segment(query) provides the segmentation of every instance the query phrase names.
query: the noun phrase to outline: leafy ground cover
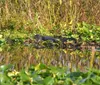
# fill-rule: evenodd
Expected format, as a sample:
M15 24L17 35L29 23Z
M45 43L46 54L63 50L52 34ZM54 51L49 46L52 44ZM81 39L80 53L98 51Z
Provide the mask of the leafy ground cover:
M38 29L38 32L36 28L33 32L29 32L24 30L4 30L0 31L0 46L1 46L5 43L9 44L7 43L13 44L17 43L21 44L26 41L28 40L28 44L31 40L32 43L33 39L33 36L38 33L39 34L53 36L57 35L58 36L66 36L64 37L68 38L72 37L76 39L78 44L81 43L81 44L85 43L85 45L89 45L93 44L98 46L99 45L100 47L100 26L93 25L87 24L85 22L81 23L77 23L77 26L75 31L73 30L74 31L68 30L61 30L60 34L59 35L51 32L51 31L42 31L42 32L40 31L45 29ZM56 30L52 30L53 32L57 30L55 29Z
M39 62L39 64L35 66L33 64L30 68L26 69L23 69L19 71L16 71L13 67L12 65L4 65L0 66L0 85L100 85L100 70L92 69L88 69L88 71L86 72L82 72L78 71L74 72L70 72L67 68L68 67L61 67L47 66L44 64L40 64Z

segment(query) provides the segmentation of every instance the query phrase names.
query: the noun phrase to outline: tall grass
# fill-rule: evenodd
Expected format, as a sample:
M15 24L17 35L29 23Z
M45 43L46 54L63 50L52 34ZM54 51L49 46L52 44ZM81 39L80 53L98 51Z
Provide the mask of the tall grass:
M76 23L84 21L88 23L100 25L100 0L0 0L0 29L25 29L31 31L35 29L35 28L39 29L40 28L44 28L48 30L57 29L58 32L63 29L68 29L75 30Z

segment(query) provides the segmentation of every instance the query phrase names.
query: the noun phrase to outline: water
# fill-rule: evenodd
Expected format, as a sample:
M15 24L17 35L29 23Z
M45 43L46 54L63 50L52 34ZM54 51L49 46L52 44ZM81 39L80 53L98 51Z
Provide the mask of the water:
M91 50L84 49L84 50L68 49L60 49L56 48L50 49L47 48L39 49L34 48L32 45L27 46L18 44L12 45L6 44L3 48L3 49L0 53L0 65L5 64L12 64L14 65L16 69L27 68L31 65L33 64L36 65L39 63L43 63L47 65L60 66L67 66L69 70L74 71L79 69L83 71L90 67L91 56L92 52ZM100 51L96 51L98 52L95 52L93 63L93 67L99 69L100 69Z

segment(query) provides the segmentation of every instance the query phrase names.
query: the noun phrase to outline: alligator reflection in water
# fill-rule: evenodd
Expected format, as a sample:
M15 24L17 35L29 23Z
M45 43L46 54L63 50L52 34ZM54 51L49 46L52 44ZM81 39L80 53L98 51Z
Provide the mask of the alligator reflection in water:
M85 67L89 67L91 55L91 51L87 50L82 50L84 51L78 50L74 50L70 49L64 50L66 49L57 49L59 48L49 49L46 48L42 49L38 49L34 48L31 46L19 45L15 45L11 46L7 45L1 53L0 51L0 64L5 64L6 62L6 64L10 63L15 65L15 67L19 69L23 67L28 67L32 64L44 63L48 65L63 66L68 66L71 70L75 70L76 68L79 69L84 70ZM94 65L92 65L96 68L99 68L100 70L100 52L96 52L94 61Z

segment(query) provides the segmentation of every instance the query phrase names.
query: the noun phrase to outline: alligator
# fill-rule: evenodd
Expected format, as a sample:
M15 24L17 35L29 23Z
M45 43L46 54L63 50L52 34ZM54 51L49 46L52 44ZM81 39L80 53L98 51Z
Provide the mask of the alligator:
M49 41L49 44L47 45L51 46L51 48L56 45L59 47L65 49L68 45L68 43L71 47L73 47L73 43L76 43L76 39L72 37L70 38L63 37L61 36L55 36L57 37L53 36L49 36L37 34L34 36L35 42L35 43L39 44L39 43L47 41ZM71 43L69 44L69 42L73 42ZM57 44L58 44L59 45L57 45Z

